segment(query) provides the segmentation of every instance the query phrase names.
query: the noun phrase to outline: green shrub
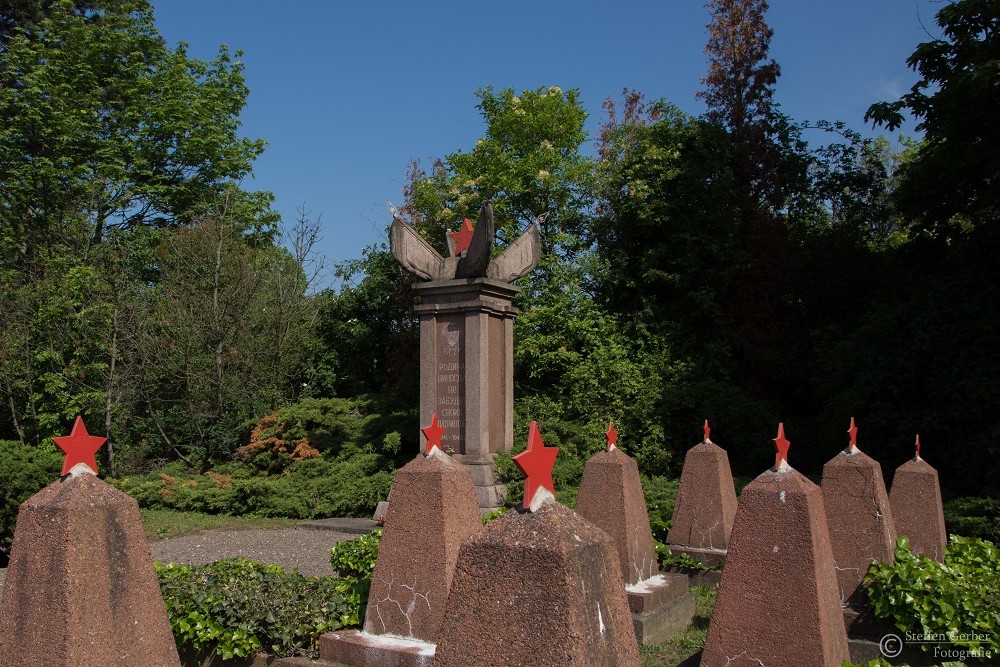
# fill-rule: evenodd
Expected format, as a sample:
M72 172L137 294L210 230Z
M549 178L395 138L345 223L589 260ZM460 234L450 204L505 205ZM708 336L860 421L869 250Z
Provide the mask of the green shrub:
M223 660L266 652L280 656L317 655L317 641L322 633L359 624L362 606L357 593L358 582L352 578L306 577L274 565L267 565L237 558L197 567L182 565L156 565L157 571L172 630L179 645L184 644L201 654L217 653Z
M949 532L967 537L973 537L991 541L995 544L1000 545L1000 498L959 497L944 504L944 513Z
M305 519L333 516L369 516L379 501L386 497L394 474L382 468L387 464L375 453L357 453L334 459L318 458L291 464L280 475L265 475L244 464L226 464L203 474L173 466L147 476L123 478L109 481L134 498L143 509L166 509L214 514Z
M0 566L5 566L14 531L19 505L45 487L59 478L63 458L57 451L54 445L47 441L40 445L24 445L16 441L0 441L0 513Z
M869 597L876 617L890 619L901 631L919 633L925 636L947 636L950 643L960 647L981 648L992 651L995 656L1000 652L1000 550L988 541L951 535L943 563L911 553L907 537L900 537L896 545L894 563L874 563L865 579ZM921 644L922 649L929 650L931 644Z
M383 530L376 530L359 538L339 542L331 548L331 565L334 571L341 577L354 577L360 579L371 579L375 566Z

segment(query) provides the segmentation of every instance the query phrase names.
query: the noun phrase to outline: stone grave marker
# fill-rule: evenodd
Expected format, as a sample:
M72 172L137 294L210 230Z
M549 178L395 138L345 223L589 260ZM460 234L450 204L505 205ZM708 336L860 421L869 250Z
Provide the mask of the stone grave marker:
M880 629L870 627L874 619L868 611L867 597L862 586L863 579L873 561L893 562L896 537L892 514L879 463L862 452L857 446L857 429L853 416L848 431L850 439L847 447L824 465L821 486L841 599L848 631L852 635L862 636L874 633L881 637Z
M363 631L350 630L325 634L320 639L320 660L353 667L372 665L394 665L400 667L426 667L431 664L461 543L479 531L482 526L471 477L463 465L440 449L445 431L433 414L431 424L422 430L426 438L426 451L398 471L392 485L391 498L370 590Z
M555 500L551 471L558 449L543 445L536 423L530 423L528 449L514 459L526 476L523 506L493 521L481 532L462 545L438 643L434 667L545 665L549 667L638 667L640 660L618 556L607 534Z
M480 507L485 511L502 506L503 488L495 479L492 464L496 452L509 451L513 445L513 321L518 311L511 302L521 289L510 283L531 271L539 262L541 247L537 225L533 225L494 259L490 257L495 234L492 209L487 203L474 230L467 219L459 232L449 233L450 258L443 258L413 228L395 218L390 229L391 251L401 266L422 280L412 286L421 302L413 308L420 321L420 419L425 424L435 412L448 432L442 442L443 449L453 452L472 474Z
M702 667L743 667L765 665L769 667L838 667L850 657L821 489L787 464L789 442L784 436L783 425L779 425L775 466L757 477L742 491L711 623L700 663Z
M671 526L667 538L667 545L672 553L684 553L696 558L710 568L724 563L737 507L737 498L727 452L710 440L710 429L707 419L704 426L704 441L688 450L683 466L680 484L676 498Z
M643 644L659 644L667 638L684 630L693 618L695 611L695 598L690 589L688 576L681 574L660 574L638 467L635 461L617 447L618 432L611 422L606 433L607 447L587 461L578 494L576 512L610 536L618 553L637 640Z
M98 479L95 454L106 439L88 434L83 420L77 416L70 436L53 438L66 455L61 478L25 501L19 509L3 598L0 604L0 665L23 667L179 667L180 663L136 500Z
M907 535L912 553L925 555L939 562L943 562L947 538L938 474L921 456L919 435L916 435L914 458L896 469L890 491L889 498L898 535Z

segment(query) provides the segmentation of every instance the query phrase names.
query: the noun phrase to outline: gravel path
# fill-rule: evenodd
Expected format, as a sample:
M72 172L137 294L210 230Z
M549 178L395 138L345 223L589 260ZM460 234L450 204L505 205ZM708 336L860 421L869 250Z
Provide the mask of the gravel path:
M299 529L288 529L266 530L255 529L208 531L154 541L150 544L154 559L162 563L203 564L238 556L261 562L277 564L289 569L296 568L302 574L310 576L329 576L333 574L330 564L330 549L337 542L356 538L359 536L335 531ZM5 569L0 569L0 598L2 598Z
M287 569L296 568L302 574L310 576L329 576L333 574L330 564L330 549L336 542L353 539L359 536L331 531L299 529L262 530L257 529L208 531L155 541L151 543L153 558L161 563L203 564L239 556L256 561L281 565Z

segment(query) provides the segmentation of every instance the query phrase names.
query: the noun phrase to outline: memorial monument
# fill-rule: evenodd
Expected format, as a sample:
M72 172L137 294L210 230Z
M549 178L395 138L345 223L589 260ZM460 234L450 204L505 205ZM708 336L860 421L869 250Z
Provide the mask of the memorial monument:
M491 258L494 236L493 208L487 203L474 230L467 219L459 232L449 233L450 257L444 258L410 226L395 217L390 230L391 252L401 266L421 280L412 286L420 301L413 309L420 322L420 421L427 424L434 413L448 432L441 445L469 469L475 485L478 504L485 511L501 506L504 486L496 484L492 464L495 453L512 449L513 442L513 321L518 311L511 302L520 289L511 283L535 269L542 253L537 223L496 256Z
M842 617L839 589L821 489L787 464L789 441L785 438L783 425L779 425L775 464L744 488L737 510L714 611L700 662L701 667L728 667L758 665L770 667L840 667L849 657L849 645Z
M927 556L939 562L943 562L948 541L944 519L938 472L921 457L919 434L915 442L915 457L896 469L889 494L889 498L897 534L908 536L911 551L915 554Z
M97 478L96 453L106 439L88 434L82 418L77 417L70 436L52 438L66 454L61 477L23 503L19 509L3 599L0 605L0 665L24 667L181 667L136 500Z

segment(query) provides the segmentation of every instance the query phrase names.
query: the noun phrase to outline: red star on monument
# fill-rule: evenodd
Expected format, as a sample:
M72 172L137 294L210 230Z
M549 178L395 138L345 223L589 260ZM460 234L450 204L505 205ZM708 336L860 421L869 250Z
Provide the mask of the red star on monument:
M610 451L617 447L617 440L619 433L615 428L613 422L609 422L608 428L605 433L607 440L607 450Z
M63 465L61 476L65 476L78 464L82 463L88 466L96 475L98 472L95 454L107 439L99 436L93 436L88 433L82 417L78 415L75 420L70 436L54 437L53 441L66 455Z
M552 470L559 448L553 447L545 447L538 428L537 421L530 422L527 449L523 452L512 458L525 475L523 507L528 508L539 488L544 488L554 495L554 484L552 476Z
M441 438L446 429L439 425L437 420L436 413L433 413L430 425L421 429L426 439L425 456L430 456L435 448L441 450Z
M920 446L921 448L919 434L916 435L915 446L915 456L916 460L921 458L920 453Z
M474 233L474 229L469 218L465 218L458 232L448 232L449 236L454 240L455 244L454 256L458 256L469 248Z
M858 429L856 426L854 417L852 415L850 425L848 432L850 439L850 448L857 450L857 437Z
M710 432L711 430L709 425L709 421L706 419L704 423L703 429L704 433L704 442L710 442Z
M783 423L779 423L777 438L773 439L775 444L776 454L774 470L781 470L781 463L785 462L787 466L787 456L790 443L785 437Z

